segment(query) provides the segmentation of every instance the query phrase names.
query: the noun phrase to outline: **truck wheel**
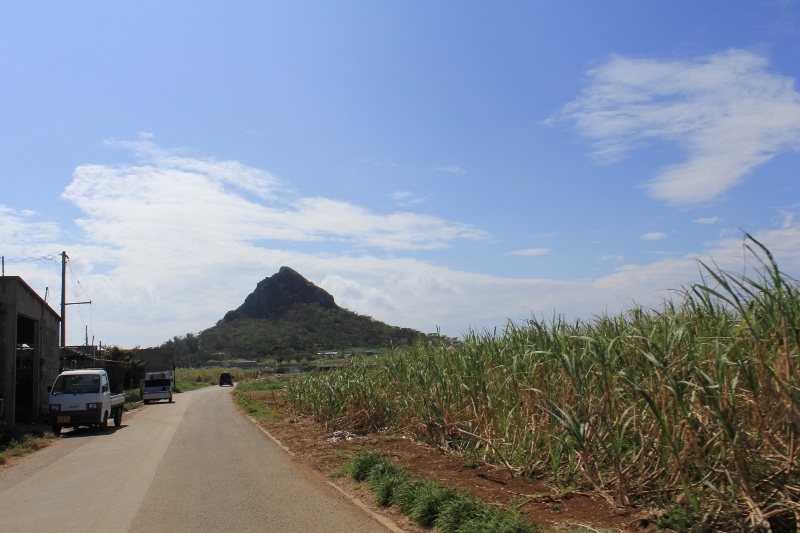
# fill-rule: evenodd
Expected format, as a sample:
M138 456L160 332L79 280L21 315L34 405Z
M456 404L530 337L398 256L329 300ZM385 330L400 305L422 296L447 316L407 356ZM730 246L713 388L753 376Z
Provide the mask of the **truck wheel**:
M115 427L119 427L121 425L123 409L119 406L116 410L114 419L114 423Z
M143 400L143 404L147 405L148 404L150 403L150 400Z
M54 435L58 436L61 434L62 426L57 424L55 424L52 426L52 430L54 434Z
M169 400L168 399L169 403L172 403L173 401L172 393L171 395L170 393Z
M103 416L103 420L98 426L98 430L102 432L102 431L106 431L106 430L108 426L108 413L104 412Z

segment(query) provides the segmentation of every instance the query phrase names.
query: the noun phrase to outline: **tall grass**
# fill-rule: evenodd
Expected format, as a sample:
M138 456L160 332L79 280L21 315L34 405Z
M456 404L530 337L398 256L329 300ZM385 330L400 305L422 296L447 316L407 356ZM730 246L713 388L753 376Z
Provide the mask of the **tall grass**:
M616 506L649 504L676 510L708 526L730 530L767 529L796 532L800 518L800 390L798 386L798 358L800 354L800 293L797 282L782 273L766 248L747 235L749 256L760 263L755 275L735 275L704 264L704 281L684 290L679 303L667 302L659 309L632 308L618 315L571 321L556 316L548 322L532 319L522 324L510 324L500 333L470 332L459 345L418 344L368 365L355 361L350 368L326 374L313 374L289 383L286 394L291 406L335 425L365 428L391 427L407 431L429 443L480 456L483 460L506 467L516 475L546 477L559 486L589 485Z

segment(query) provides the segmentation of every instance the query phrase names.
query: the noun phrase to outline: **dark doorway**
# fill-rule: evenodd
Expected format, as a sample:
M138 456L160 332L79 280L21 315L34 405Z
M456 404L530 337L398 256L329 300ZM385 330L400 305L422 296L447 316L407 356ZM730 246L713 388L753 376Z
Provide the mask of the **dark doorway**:
M15 379L15 423L30 423L34 421L34 355L35 327L36 321L18 314L17 321L17 333Z

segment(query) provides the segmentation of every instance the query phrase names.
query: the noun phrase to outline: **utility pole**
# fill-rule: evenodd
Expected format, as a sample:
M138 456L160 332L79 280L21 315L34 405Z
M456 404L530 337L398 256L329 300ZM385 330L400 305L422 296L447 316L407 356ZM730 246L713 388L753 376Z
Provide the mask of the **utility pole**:
M66 262L68 257L65 251L62 251L62 273L61 296L61 347L66 347L66 339L65 337L66 333Z
M62 275L61 298L61 347L66 347L66 305L74 305L91 304L91 300L84 302L78 302L66 303L66 269L67 261L69 258L65 251L62 251ZM87 338L88 336L88 326L87 328Z

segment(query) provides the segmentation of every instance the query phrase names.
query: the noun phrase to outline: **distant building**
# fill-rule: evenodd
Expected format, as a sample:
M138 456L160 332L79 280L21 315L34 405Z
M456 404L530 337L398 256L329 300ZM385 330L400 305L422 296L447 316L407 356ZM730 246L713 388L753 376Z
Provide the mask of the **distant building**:
M1 276L0 281L0 420L10 425L35 422L43 419L48 397L48 386L52 384L59 372L59 336L61 317L44 300L18 276Z

